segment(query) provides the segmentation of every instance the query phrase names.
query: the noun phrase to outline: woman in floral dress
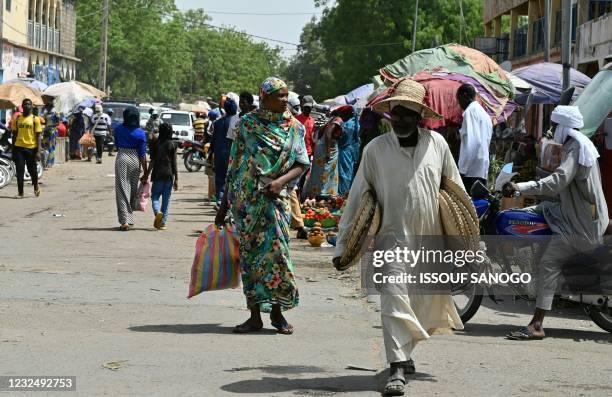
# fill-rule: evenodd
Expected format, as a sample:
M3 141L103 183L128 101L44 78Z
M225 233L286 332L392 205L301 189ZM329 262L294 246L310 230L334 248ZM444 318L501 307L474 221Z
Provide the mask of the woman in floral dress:
M339 179L338 170L338 142L342 136L343 132L343 123L349 120L353 114L353 108L349 105L345 105L337 108L332 111L332 119L318 132L313 155L313 164L308 178L304 186L301 196L302 199L311 198L337 196Z
M268 78L262 85L260 92L262 100L260 109L247 114L239 122L230 155L225 195L214 223L221 227L225 222L227 211L231 210L239 238L243 288L251 315L247 321L235 327L233 332L240 333L256 332L264 328L260 312L270 312L271 323L281 334L292 334L293 328L285 319L281 311L296 307L300 301L294 273L294 269L289 252L289 194L300 176L308 167L309 161L304 141L305 128L287 111L288 88L284 82L277 78Z

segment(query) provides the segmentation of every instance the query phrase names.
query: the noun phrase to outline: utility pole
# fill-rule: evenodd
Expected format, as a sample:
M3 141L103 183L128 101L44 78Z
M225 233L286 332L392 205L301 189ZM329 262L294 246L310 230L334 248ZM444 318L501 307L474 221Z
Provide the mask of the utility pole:
M563 72L563 85L562 89L565 90L570 86L570 70L571 48L571 0L563 0L562 7L562 45L561 49Z
M551 0L545 0L544 9L544 62L550 62L550 18Z
M415 11L413 23L413 28L412 47L412 52L415 52L416 44L416 36L418 20L418 0L416 0L415 9Z
M106 93L106 81L107 59L108 26L109 12L109 0L104 0L104 3L102 17L101 35L100 56L99 76L98 81L98 88Z

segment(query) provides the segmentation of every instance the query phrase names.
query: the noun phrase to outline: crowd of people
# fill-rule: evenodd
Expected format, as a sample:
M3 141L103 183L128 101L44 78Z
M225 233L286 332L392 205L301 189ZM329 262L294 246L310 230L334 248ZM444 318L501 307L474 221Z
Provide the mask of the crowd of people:
M422 119L441 117L425 104L425 87L409 78L400 82L391 96L366 109L357 109L349 104L330 108L329 117L319 126L313 116L314 99L307 95L290 99L288 85L277 77L270 77L261 84L258 105L250 93L224 95L217 108L199 116L193 126L207 151L208 198L213 199L216 210L215 224L221 228L232 222L238 237L243 289L250 317L233 329L237 333L257 332L264 327L261 312L270 313L270 324L282 334L293 334L294 328L282 313L299 305L299 293L289 244L291 227L297 230L297 238L306 237L299 202L311 198L349 196L340 221L333 263L337 268L365 191L374 191L382 211L380 234L403 238L443 235L437 194L444 176L468 191L478 182L486 184L489 170L489 147L493 129L490 118L476 99L474 87L465 83L457 92L457 99L463 111L463 124L459 131L461 146L457 163L442 134L421 127ZM575 130L582 125L582 117L576 107L559 106L552 119L556 126L555 139L566 151L562 165L547 178L516 185L511 183L504 187L505 193L524 192L560 197L560 201L540 204L532 210L542 213L555 233L569 240L577 234L586 238L580 244L600 242L609 223L597 165L598 154L592 142ZM178 189L177 146L173 141L172 125L162 122L154 110L144 131L140 126L140 115L137 107L127 107L123 114L123 123L111 132L118 152L115 160L116 202L120 231L132 229L139 186L152 181L152 201L155 229L166 228L171 191ZM381 313L384 344L391 373L384 390L386 395L403 395L407 376L416 372L411 353L418 343L437 333L464 327L450 294L419 295L404 286L393 285L394 290L381 295ZM28 166L37 197L41 191L32 168L44 149L52 148L52 138L45 145L43 130L50 125L47 110L41 118L34 113L31 101L24 99L21 112L10 124L14 134L14 156L18 174L18 195L23 197L23 169ZM574 244L550 245L544 254L536 312L528 326L508 334L513 339L536 339L544 337L542 323L546 312L550 310L559 274L559 257L581 249ZM81 158L80 138L85 130L92 130L95 137L95 158L101 163L105 139L111 135L110 120L97 104L90 113L87 108L75 113L69 122L71 158ZM402 269L391 266L383 270L389 274L401 273ZM48 155L47 165L52 164L53 155Z

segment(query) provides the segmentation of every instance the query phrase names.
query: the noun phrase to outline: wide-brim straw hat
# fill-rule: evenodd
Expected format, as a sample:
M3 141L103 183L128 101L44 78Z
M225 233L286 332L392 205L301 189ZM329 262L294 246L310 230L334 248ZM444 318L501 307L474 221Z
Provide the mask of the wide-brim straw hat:
M377 103L372 106L373 110L380 113L391 112L391 102L401 102L401 105L420 114L422 118L429 118L442 119L442 116L437 113L426 105L425 102L426 91L423 85L413 80L407 78L400 81L393 86L389 97Z

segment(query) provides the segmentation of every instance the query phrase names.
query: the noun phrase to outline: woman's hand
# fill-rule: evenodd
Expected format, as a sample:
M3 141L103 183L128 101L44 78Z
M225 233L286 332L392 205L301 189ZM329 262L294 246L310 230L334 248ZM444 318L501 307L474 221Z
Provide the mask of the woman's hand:
M229 205L227 198L223 197L220 207L217 212L215 219L215 224L217 227L221 227L225 226L225 222Z
M277 179L276 179L264 186L263 190L265 195L270 198L275 198L279 197L283 187L282 183Z
M144 184L148 181L148 175L146 172L140 179L141 183Z

